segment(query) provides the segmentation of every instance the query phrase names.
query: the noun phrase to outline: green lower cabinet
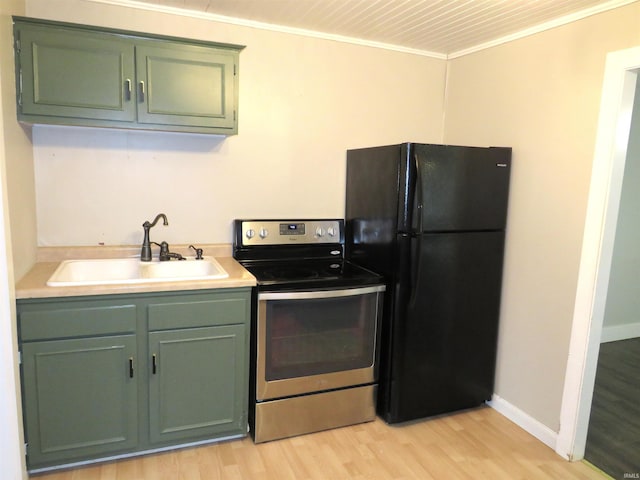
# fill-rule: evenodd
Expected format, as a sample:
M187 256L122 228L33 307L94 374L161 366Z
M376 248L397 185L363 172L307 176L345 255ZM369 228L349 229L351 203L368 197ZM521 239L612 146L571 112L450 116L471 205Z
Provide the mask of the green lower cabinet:
M21 369L24 425L27 445L27 467L32 472L77 463L150 451L171 446L247 435L249 330L251 303L251 288L230 289L19 300L17 304L19 345L22 357Z
M149 348L152 358L152 369L149 382L150 438L152 443L183 440L190 438L246 434L246 400L244 383L246 378L245 342L246 330L244 325L225 326L157 332L149 333Z
M138 441L138 409L136 367L136 335L124 335L99 338L60 340L28 343L23 346L23 381L26 433L28 440L29 463L35 465L65 462L100 456L137 447Z

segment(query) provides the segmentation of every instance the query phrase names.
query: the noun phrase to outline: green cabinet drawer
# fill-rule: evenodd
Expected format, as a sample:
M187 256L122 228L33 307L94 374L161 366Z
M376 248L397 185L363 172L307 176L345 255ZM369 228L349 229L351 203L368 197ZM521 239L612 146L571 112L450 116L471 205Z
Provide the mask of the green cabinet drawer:
M170 297L166 300L158 301L152 301L148 306L148 325L149 331L154 331L181 328L188 328L243 323L248 323L250 314L250 300L246 292L226 292L188 295L188 297Z
M64 304L57 305L58 308L33 308L33 306L24 306L18 310L20 339L24 342L29 341L75 337L83 337L127 333L135 333L136 329L137 308L135 304L111 304L102 302L92 303L83 302L78 304L72 302Z

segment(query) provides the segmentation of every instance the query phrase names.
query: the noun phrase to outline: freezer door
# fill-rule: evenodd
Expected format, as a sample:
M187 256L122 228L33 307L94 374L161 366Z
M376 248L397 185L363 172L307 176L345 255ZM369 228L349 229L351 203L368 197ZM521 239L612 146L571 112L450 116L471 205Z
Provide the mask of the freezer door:
M384 360L390 362L390 376L380 387L385 399L381 415L390 423L405 421L476 406L489 399L493 391L502 273L504 236L502 232L472 232L463 233L426 234L409 239L414 254L413 271L396 285L396 299L392 327L392 348Z
M411 223L412 230L419 232L490 230L501 230L505 229L509 186L511 155L511 148L487 148L418 144L409 144L408 158L413 163L409 172L416 175L411 184L415 191L413 195L409 195L413 200L413 209Z

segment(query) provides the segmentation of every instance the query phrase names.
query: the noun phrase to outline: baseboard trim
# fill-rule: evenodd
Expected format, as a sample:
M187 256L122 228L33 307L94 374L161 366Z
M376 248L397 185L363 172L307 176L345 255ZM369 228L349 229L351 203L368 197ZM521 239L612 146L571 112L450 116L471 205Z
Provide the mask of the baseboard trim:
M212 439L209 439L181 444L173 445L128 453L103 457L82 461L32 469L27 471L30 474L36 474L86 466L118 460L131 458L151 454L159 453L186 448L201 446L217 443L221 443L229 440L245 438L246 434L232 435Z
M513 405L498 395L494 394L491 401L487 402L489 406L510 420L549 447L555 450L557 441L558 433L556 432Z
M632 324L609 326L603 326L601 339L601 343L605 343L622 340L633 338L640 337L640 323L632 323Z

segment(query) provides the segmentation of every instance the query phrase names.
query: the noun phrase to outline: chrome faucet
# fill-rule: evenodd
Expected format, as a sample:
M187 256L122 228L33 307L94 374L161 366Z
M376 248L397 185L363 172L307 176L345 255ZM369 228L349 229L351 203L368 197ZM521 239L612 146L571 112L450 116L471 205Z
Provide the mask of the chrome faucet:
M151 227L155 226L159 219L161 218L163 219L163 223L166 227L168 225L168 221L166 215L160 212L155 218L153 222L145 221L142 225L144 229L144 237L142 246L141 251L140 260L147 262L152 260L152 254L150 241L149 236L149 231Z

